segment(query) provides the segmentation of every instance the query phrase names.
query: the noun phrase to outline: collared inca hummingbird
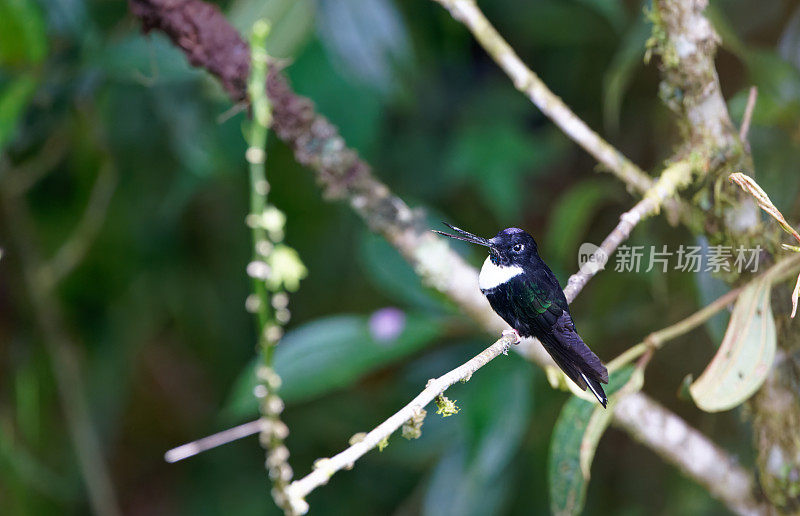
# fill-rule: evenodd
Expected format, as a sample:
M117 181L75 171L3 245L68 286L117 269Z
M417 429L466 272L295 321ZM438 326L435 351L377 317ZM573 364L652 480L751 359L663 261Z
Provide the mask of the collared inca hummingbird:
M507 322L519 336L537 338L555 362L574 383L584 390L588 387L604 408L608 401L600 382L608 384L608 373L606 367L584 342L577 332L563 291L555 275L539 256L536 242L531 235L519 228L506 228L490 239L486 239L445 223L460 235L434 231L445 236L488 247L489 254L482 267L479 277L479 287L496 313Z

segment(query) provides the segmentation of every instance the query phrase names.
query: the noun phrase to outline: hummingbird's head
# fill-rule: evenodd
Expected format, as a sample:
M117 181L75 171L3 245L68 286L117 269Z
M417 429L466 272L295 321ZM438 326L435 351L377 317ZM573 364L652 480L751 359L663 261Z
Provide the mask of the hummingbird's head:
M520 228L507 228L498 232L491 240L480 237L449 224L444 223L449 227L461 235L455 235L433 230L437 233L448 237L488 247L491 260L494 264L503 267L528 264L532 258L538 254L537 245L532 236Z

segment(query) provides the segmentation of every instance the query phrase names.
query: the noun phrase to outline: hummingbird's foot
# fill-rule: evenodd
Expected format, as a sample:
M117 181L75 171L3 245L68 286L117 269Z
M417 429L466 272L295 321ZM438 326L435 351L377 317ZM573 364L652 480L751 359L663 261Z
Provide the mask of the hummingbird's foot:
M511 343L517 345L521 340L521 337L516 329L510 329L502 331L502 335L504 337L513 336L515 340Z

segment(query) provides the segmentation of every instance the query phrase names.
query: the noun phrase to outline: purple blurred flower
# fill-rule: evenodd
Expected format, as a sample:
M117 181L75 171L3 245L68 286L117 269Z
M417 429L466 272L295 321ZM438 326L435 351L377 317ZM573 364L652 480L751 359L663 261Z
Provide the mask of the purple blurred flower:
M375 340L379 342L386 342L394 340L403 330L405 326L406 316L402 310L392 307L388 307L375 311L371 316L369 322L370 333Z

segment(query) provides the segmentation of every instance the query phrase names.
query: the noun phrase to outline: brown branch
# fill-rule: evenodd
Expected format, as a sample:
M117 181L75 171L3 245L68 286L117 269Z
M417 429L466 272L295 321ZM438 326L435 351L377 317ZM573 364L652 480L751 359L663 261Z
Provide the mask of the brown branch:
M664 79L661 90L667 103L679 116L678 121L684 135L683 152L697 154L711 160L711 156L726 156L711 171L708 192L715 205L705 213L704 227L717 232L708 236L720 243L779 248L780 236L777 232L759 231L756 205L750 197L731 190L726 178L729 173L752 169L753 165L746 142L742 142L731 122L713 62L719 38L703 13L708 0L654 0L653 5L653 48L660 56L660 66ZM800 434L800 393L797 388L800 365L791 359L774 366L760 390L748 403L758 457L759 481L768 500L783 513L800 512L800 497L797 492L796 478L800 478L800 440L786 437ZM790 326L787 317L777 317L780 351L791 353L799 334L797 325ZM755 102L755 94L751 91L747 112L751 113ZM741 135L746 136L748 122L743 124Z
M369 168L345 143L334 126L325 118L316 114L310 101L295 94L279 71L271 69L268 82L268 94L273 105L273 130L294 151L297 161L313 169L329 197L345 199L371 229L384 235L391 244L403 254L423 280L449 297L471 318L492 334L508 327L492 310L477 286L477 271L469 265L442 240L428 231L420 214L412 210L385 185L373 177ZM239 101L244 98L243 86L249 62L243 42L236 44L237 36L216 8L197 0L129 0L132 12L143 19L145 31L159 29L186 52L193 64L204 67L218 77L234 100ZM701 434L683 422L693 439L707 444L706 449L715 450L717 463L721 465L733 464L733 460ZM552 363L540 346L528 341L528 348L533 350L533 360L542 365ZM677 463L675 455L681 455L683 462L693 460L681 448L662 455L667 461ZM703 486L714 480L701 477L705 472L687 472ZM666 431L665 428L638 428L639 433L648 435ZM634 428L653 421L635 420L628 424ZM222 32L215 38L210 33L210 27ZM748 475L740 467L736 472L744 478ZM646 395L638 394L637 399L648 401ZM241 70L241 75L232 74L230 70ZM672 415L673 420L683 421L677 416ZM216 41L221 40L222 44L216 48Z

